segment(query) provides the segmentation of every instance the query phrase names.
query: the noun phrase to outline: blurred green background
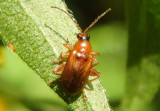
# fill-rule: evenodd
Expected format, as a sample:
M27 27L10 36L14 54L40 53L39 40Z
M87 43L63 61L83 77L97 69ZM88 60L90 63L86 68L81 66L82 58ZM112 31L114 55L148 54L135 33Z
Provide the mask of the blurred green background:
M67 7L72 10L73 14L80 25L83 29L87 27L95 18L107 9L110 8L113 10L106 15L95 25L88 32L91 37L91 43L93 47L93 50L100 53L100 56L97 57L99 64L95 68L102 73L101 74L100 80L103 86L106 90L106 94L109 99L109 102L112 109L116 110L120 105L125 93L125 88L127 69L128 30L127 29L127 2L124 0L103 0L99 1L95 0L66 0ZM23 62L21 61L19 57L10 50L1 46L0 55L0 64L1 62L0 71L0 111L67 111L67 105L55 94L53 94L51 90L38 75ZM150 111L158 111L158 102L160 97L158 92L155 97L157 98L146 108Z

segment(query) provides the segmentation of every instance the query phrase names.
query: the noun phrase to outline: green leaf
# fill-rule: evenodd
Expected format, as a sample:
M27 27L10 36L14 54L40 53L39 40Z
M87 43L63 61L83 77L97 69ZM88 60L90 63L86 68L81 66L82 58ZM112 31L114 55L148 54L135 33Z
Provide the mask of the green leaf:
M149 104L155 96L158 90L160 83L160 26L160 1L158 0L128 0L128 13L129 37L128 69L126 92L123 102L122 100L122 103L121 110L124 111L145 111Z
M0 0L0 31L1 37L5 45L9 44L13 44L16 54L31 68L48 84L52 81L60 77L55 75L52 72L56 66L52 64L52 61L57 60L61 52L68 51L63 46L67 38L73 46L76 40L76 35L74 34L79 32L76 26L70 18L63 12L50 6L55 6L67 11L67 8L64 2L59 0L37 0L39 1L33 0ZM105 91L97 79L91 84L93 90L89 90L85 87L84 91L88 99L84 99L83 94L78 97L69 97L64 94L59 85L59 82L50 87L69 105L70 110L88 110L86 111L95 110L99 110L110 111L109 105L105 93Z

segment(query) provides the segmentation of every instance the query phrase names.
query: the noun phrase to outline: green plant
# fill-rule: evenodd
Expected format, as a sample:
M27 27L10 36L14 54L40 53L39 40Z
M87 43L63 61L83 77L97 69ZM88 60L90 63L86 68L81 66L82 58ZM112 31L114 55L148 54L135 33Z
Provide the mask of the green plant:
M0 32L2 40L5 45L9 44L13 44L15 49L15 53L31 68L48 84L52 81L57 79L59 77L51 73L56 66L52 64L52 61L57 60L60 53L67 50L62 45L64 42L65 44L67 37L72 44L76 41L75 33L79 32L76 26L68 16L62 12L56 9L52 9L51 6L56 6L62 9L67 10L66 4L62 1L56 0L55 1L51 0L43 1L44 0L37 1L11 0L13 1L8 0L4 0L0 2ZM85 90L86 95L88 99L84 99L83 94L77 98L70 98L64 95L62 90L56 85L50 86L69 106L70 110L101 110L110 111L109 105L105 93L105 91L101 85L98 80L92 83L94 90L91 91L86 89Z

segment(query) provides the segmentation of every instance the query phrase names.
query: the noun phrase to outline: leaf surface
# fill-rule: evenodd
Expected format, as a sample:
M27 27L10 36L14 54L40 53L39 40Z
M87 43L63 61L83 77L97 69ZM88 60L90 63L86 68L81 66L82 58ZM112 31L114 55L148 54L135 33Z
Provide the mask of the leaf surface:
M68 39L73 46L76 40L76 35L79 31L76 26L73 22L66 14L59 10L51 7L51 6L55 6L67 11L67 8L64 2L59 0L4 0L0 0L0 31L1 37L5 45L13 44L16 54L31 68L48 84L52 81L60 77L55 75L51 72L57 66L52 64L53 61L58 59L60 53L68 50L62 46ZM105 91L97 79L92 85L93 90L89 90L85 89L85 93L88 99L84 99L83 94L78 97L69 97L64 94L60 87L59 83L50 86L69 106L70 110L85 110L89 111L94 110L99 110L110 111L109 105L105 93Z

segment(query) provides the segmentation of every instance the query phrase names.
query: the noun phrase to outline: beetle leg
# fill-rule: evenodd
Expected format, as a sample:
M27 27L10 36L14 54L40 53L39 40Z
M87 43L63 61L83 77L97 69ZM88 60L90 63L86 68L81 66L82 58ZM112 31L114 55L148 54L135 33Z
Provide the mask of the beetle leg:
M69 41L67 37L66 42L66 44L69 44Z
M93 51L89 53L91 54L90 55L94 56L98 56L100 54L94 51Z
M62 75L57 73L57 72L63 71L65 64L62 64L58 66L53 72L53 73L57 75Z
M65 58L64 60L63 56L69 56L70 54L70 52L64 52L60 54L60 60L58 61L53 61L54 64L65 62Z
M98 64L98 61L95 59L93 59L92 63L93 61L93 63L91 67L92 68Z
M67 37L66 44L64 44L62 45L66 47L66 48L70 50L74 50L74 48L70 43L69 45L69 41Z
M96 70L95 69L91 69L90 75L88 76L96 76L96 78L89 80L88 83L89 83L99 78L100 77L100 73Z
M70 50L74 50L74 47L70 44L66 43L68 44L63 44L66 48Z
M55 80L48 83L49 87L50 86L55 83L59 80L61 79L59 78Z
M85 94L84 89L83 92L84 99L88 99L86 95Z

